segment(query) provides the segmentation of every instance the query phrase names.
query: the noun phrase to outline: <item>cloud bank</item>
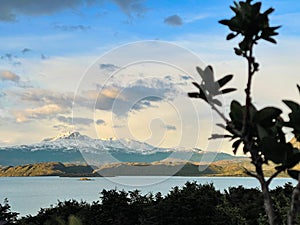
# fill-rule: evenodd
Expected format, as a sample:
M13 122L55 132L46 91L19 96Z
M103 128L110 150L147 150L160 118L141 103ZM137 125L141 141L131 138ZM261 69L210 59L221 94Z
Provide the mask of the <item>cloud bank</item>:
M100 7L104 0L41 0L28 0L24 1L16 0L1 0L0 15L0 21L11 22L15 22L20 15L32 16L36 16L49 15L62 11L67 10L75 10L81 6L91 6L91 5ZM126 15L131 17L134 14L138 15L142 15L146 10L143 0L109 0L118 6Z

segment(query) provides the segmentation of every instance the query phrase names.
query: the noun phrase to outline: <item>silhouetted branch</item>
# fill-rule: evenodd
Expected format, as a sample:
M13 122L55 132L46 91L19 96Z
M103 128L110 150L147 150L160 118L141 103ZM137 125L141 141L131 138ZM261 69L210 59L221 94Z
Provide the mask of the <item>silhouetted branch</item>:
M226 125L229 121L226 117L214 104L209 102L209 104L214 111L226 122Z
M269 185L274 178L277 177L280 173L284 171L284 169L280 169L276 171L266 182L267 185L269 186Z
M250 171L244 167L243 167L245 174L252 177L259 179L258 176L254 173Z

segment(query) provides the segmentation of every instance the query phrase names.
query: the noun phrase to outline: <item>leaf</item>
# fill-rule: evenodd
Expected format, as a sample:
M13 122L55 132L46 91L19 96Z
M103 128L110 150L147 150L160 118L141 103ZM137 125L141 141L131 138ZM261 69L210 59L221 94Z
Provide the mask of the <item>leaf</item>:
M280 26L276 26L272 27L270 27L268 28L274 31L282 27Z
M214 83L213 72L213 70L211 66L208 66L204 69L206 70L202 70L200 67L196 67L197 72L198 72L205 84Z
M244 53L243 52L242 50L238 48L234 48L235 54L239 56L240 56Z
M204 92L200 89L200 92L190 92L188 93L188 97L193 98L200 98L207 102L208 102L208 101Z
M300 160L300 151L297 149L295 148L293 149L289 152L288 153L287 159L285 163L284 164L285 167L287 168L291 168L298 164Z
M216 134L212 134L210 138L209 139L209 140L216 139L231 138L232 138L232 135L226 135Z
M220 20L219 23L223 25L228 26L230 22L230 20L224 19L225 20Z
M222 92L220 93L224 94L232 92L238 90L235 88L228 88L220 91Z
M237 14L238 13L238 9L232 6L230 6L231 10L235 13Z
M189 92L188 95L188 97L193 98L200 98L200 93L196 92Z
M230 40L236 37L237 35L238 34L230 33L229 33L226 38L226 40Z
M299 176L300 172L296 170L289 170L287 171L289 175L289 176L293 177L292 178L297 180L298 181L299 180Z
M272 43L277 44L276 40L274 38L268 37L263 37L261 38Z
M282 26L276 26L274 27L267 27L263 28L262 34L261 35L262 37L275 36L279 34L279 33L275 31L281 27Z
M234 149L233 152L235 155L236 153L238 149L238 148L242 142L242 140L240 139L236 140L232 145L233 149Z
M212 66L208 65L205 69L204 72L203 81L204 79L205 83L213 84L214 82L214 75Z
M258 111L254 116L253 121L259 124L260 124L265 127L269 127L275 124L273 120L277 118L282 112L280 109L273 107L266 107L261 110Z
M253 12L258 14L260 12L261 6L261 2L258 2L254 4L253 3L252 8Z
M296 110L298 111L293 111L293 112L289 114L290 121L289 122L290 127L294 128L296 130L300 130L300 110Z
M231 102L230 109L230 114L229 114L232 121L233 121L234 125L237 125L237 122L242 123L243 119L243 112L242 107L240 103L234 100Z
M194 82L191 83L199 89L201 89L201 87L198 83Z
M210 101L214 104L219 105L217 106L222 106L222 103L217 99L213 99Z
M203 76L204 72L201 68L197 66L196 69L198 73L201 77L203 80Z
M275 10L272 8L270 8L264 12L263 15L266 15L270 14Z
M217 123L216 125L226 130L226 126L223 124Z
M287 100L283 100L283 101L292 111L296 111L300 109L300 105L297 103L293 101Z
M275 138L267 137L265 138L263 138L260 144L261 150L265 157L270 160L276 164L285 163L287 158L287 154L288 154L292 147L289 145L285 143L278 143Z
M233 77L233 75L227 75L217 81L218 84L220 88L221 88L230 81Z
M259 125L255 126L257 127L258 137L262 140L264 138L269 136L269 134L265 128Z

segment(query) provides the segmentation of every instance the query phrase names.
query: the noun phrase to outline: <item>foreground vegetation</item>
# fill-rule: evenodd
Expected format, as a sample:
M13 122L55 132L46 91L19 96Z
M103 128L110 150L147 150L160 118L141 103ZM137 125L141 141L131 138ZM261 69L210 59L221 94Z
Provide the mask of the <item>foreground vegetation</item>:
M247 82L245 85L245 100L241 103L235 99L231 101L229 115L223 114L224 109L220 100L219 95L226 94L237 90L234 88L223 88L233 78L232 74L227 75L216 81L214 75L212 65L205 68L195 67L201 78L201 82L192 82L198 91L188 93L189 97L203 100L222 118L224 123L217 125L223 128L227 131L227 135L212 134L212 139L219 138L228 138L232 143L232 149L235 154L241 150L250 157L252 163L255 168L254 172L246 170L247 175L254 177L259 181L263 195L265 210L268 216L269 225L281 225L278 212L276 210L276 203L272 198L269 187L273 179L283 172L287 172L290 176L298 181L298 182L292 194L290 209L288 213L288 225L293 225L297 224L297 215L300 210L300 171L292 168L300 163L300 152L299 146L294 146L290 143L288 134L286 130L292 131L293 137L296 141L300 142L300 104L294 101L288 100L283 100L283 103L289 108L288 119L283 117L283 111L279 108L272 106L268 106L260 109L255 106L253 98L253 78L260 74L259 73L261 66L255 53L255 48L261 41L265 41L276 44L275 37L280 26L270 26L269 16L275 9L269 7L266 11L262 11L262 2L252 2L252 0L236 1L230 8L234 15L229 19L220 20L219 23L226 26L231 32L225 38L229 40L237 38L239 39L238 45L233 49L236 55L245 59L247 64L246 72ZM270 162L275 163L275 171L271 176L267 176L262 168ZM269 94L273 89L265 89ZM300 94L300 86L297 84L297 88Z
M263 200L261 191L257 189L247 189L241 186L237 187L232 187L222 193L211 184L198 184L194 182L188 182L182 188L174 187L165 197L158 193L155 194L149 193L145 195L136 190L128 192L116 190L103 190L99 200L92 203L80 202L73 200L62 202L58 202L56 206L52 206L48 208L40 210L36 216L30 215L17 220L17 213L11 212L8 202L0 206L0 224L34 225L122 225L184 225L182 224L197 225L262 225L267 224L267 217L263 210ZM286 224L286 215L290 202L290 198L293 188L289 183L282 187L278 187L270 192L274 201L275 209L279 216L282 225Z

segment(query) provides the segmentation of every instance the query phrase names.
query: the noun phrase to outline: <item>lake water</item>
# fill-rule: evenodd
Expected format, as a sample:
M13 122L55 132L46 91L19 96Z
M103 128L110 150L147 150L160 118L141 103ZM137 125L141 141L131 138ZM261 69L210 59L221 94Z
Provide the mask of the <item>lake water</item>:
M13 211L19 212L21 216L27 215L29 214L34 215L38 212L40 208L45 208L56 204L58 200L62 201L71 199L82 200L89 202L99 200L100 195L99 193L104 189L111 189L126 190L126 191L138 189L145 194L149 192L155 193L160 192L163 194L167 194L172 187L178 186L182 186L188 181L196 181L202 184L209 183L213 183L216 188L222 191L230 187L241 185L247 188L258 187L259 184L257 180L253 178L243 177L148 177L150 176L144 177L124 177L94 178L90 181L80 181L79 178L53 177L0 177L0 201L4 201L4 198L8 198ZM289 178L275 178L272 183L271 188L283 185L288 182L292 182L295 186L296 182Z

